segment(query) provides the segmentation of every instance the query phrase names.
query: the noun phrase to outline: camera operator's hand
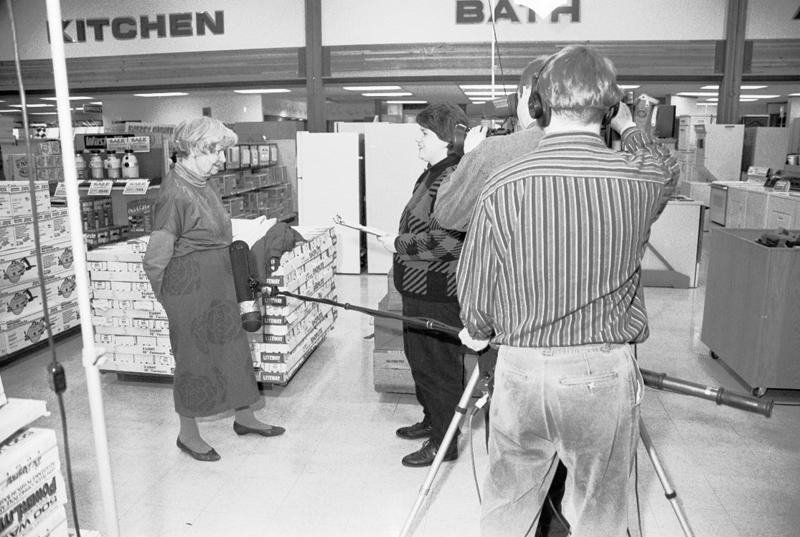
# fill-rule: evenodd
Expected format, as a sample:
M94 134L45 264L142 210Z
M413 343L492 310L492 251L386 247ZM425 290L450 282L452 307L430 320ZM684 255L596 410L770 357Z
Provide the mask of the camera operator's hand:
M467 347L476 352L481 351L489 345L489 339L476 339L472 338L466 328L462 328L462 329L459 333L459 338L462 344Z
M480 144L480 142L486 138L488 131L488 127L484 125L480 125L473 128L468 131L465 137L463 147L464 154L468 153Z
M377 237L378 240L383 246L386 250L392 253L396 253L395 242L398 236L397 234L388 234Z
M621 135L626 130L631 127L635 127L629 107L624 103L620 103L617 114L612 119L609 125L612 129Z

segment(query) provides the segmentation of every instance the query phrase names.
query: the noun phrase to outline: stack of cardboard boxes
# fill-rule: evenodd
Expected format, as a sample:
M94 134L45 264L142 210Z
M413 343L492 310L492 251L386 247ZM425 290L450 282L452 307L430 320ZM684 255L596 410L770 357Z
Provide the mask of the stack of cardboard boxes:
M72 251L65 208L51 208L47 182L35 182L33 193L27 181L0 181L0 248L3 253L0 263L0 358L36 343L45 338L46 327L36 254L31 197L35 197L38 216L38 223L46 298L52 333L57 334L79 324Z
M17 399L6 399L0 382L0 536L51 537L66 537L68 533L65 507L66 497L55 434L53 430L28 427L34 420L47 413L44 401Z
M379 392L404 393L415 394L413 378L404 352L402 326L401 320L375 316L374 323L373 379L374 389ZM390 268L387 281L388 293L380 300L377 310L396 315L402 315L402 297L394 286L393 273ZM464 352L465 382L476 364L477 356L469 352ZM478 395L480 387L475 390Z
M304 301L279 295L263 297L262 306L263 326L260 332L249 334L254 364L257 371L258 380L278 384L286 384L297 370L333 327L337 314L334 306ZM336 236L332 228L309 228L299 227L295 229L308 241L299 244L292 250L282 255L279 268L272 272L265 284L276 287L280 290L315 298L336 299L334 279L336 263Z
M174 371L174 360L172 354L166 313L160 303L156 300L142 265L142 259L147 248L148 236L93 249L86 254L91 282L93 317L96 343L106 351L106 360L101 366L102 370L163 375L172 375Z
M101 369L110 371L167 375L174 374L174 359L170 345L168 320L162 306L155 298L141 263L147 246L147 236L95 249L87 254L92 288L93 321L96 341L106 352L106 359ZM333 326L337 314L332 307L279 296L272 297L264 296L262 300L263 328L256 333L248 334L257 380L268 383L285 384ZM279 269L273 272L267 285L277 285L279 289L314 297L336 299L333 277L335 270L335 237L332 228L296 228L308 240L282 255Z

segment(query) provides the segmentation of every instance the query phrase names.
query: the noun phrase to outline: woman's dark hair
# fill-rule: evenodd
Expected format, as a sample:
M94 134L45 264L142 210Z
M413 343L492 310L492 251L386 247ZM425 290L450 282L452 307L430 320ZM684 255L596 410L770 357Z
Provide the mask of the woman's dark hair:
M468 125L468 119L465 113L460 107L448 102L442 103L430 104L417 114L416 121L419 125L432 131L443 141L448 142L451 148L453 143L455 126L458 124Z

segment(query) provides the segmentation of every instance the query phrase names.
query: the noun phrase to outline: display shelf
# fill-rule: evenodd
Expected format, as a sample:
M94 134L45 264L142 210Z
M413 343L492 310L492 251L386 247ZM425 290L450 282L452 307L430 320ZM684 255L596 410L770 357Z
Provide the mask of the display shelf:
M41 400L13 398L9 397L6 405L0 406L0 443L5 442L8 438L21 429L26 427L39 418L50 415L46 408L46 402Z

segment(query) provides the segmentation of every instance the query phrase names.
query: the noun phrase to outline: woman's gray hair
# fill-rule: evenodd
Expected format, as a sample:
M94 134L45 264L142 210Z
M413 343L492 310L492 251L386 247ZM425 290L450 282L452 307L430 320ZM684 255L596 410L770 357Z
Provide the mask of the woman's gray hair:
M200 117L179 122L174 131L172 138L173 147L179 158L189 156L193 150L206 153L212 153L222 149L226 149L236 144L238 140L238 135L218 120L207 117Z

